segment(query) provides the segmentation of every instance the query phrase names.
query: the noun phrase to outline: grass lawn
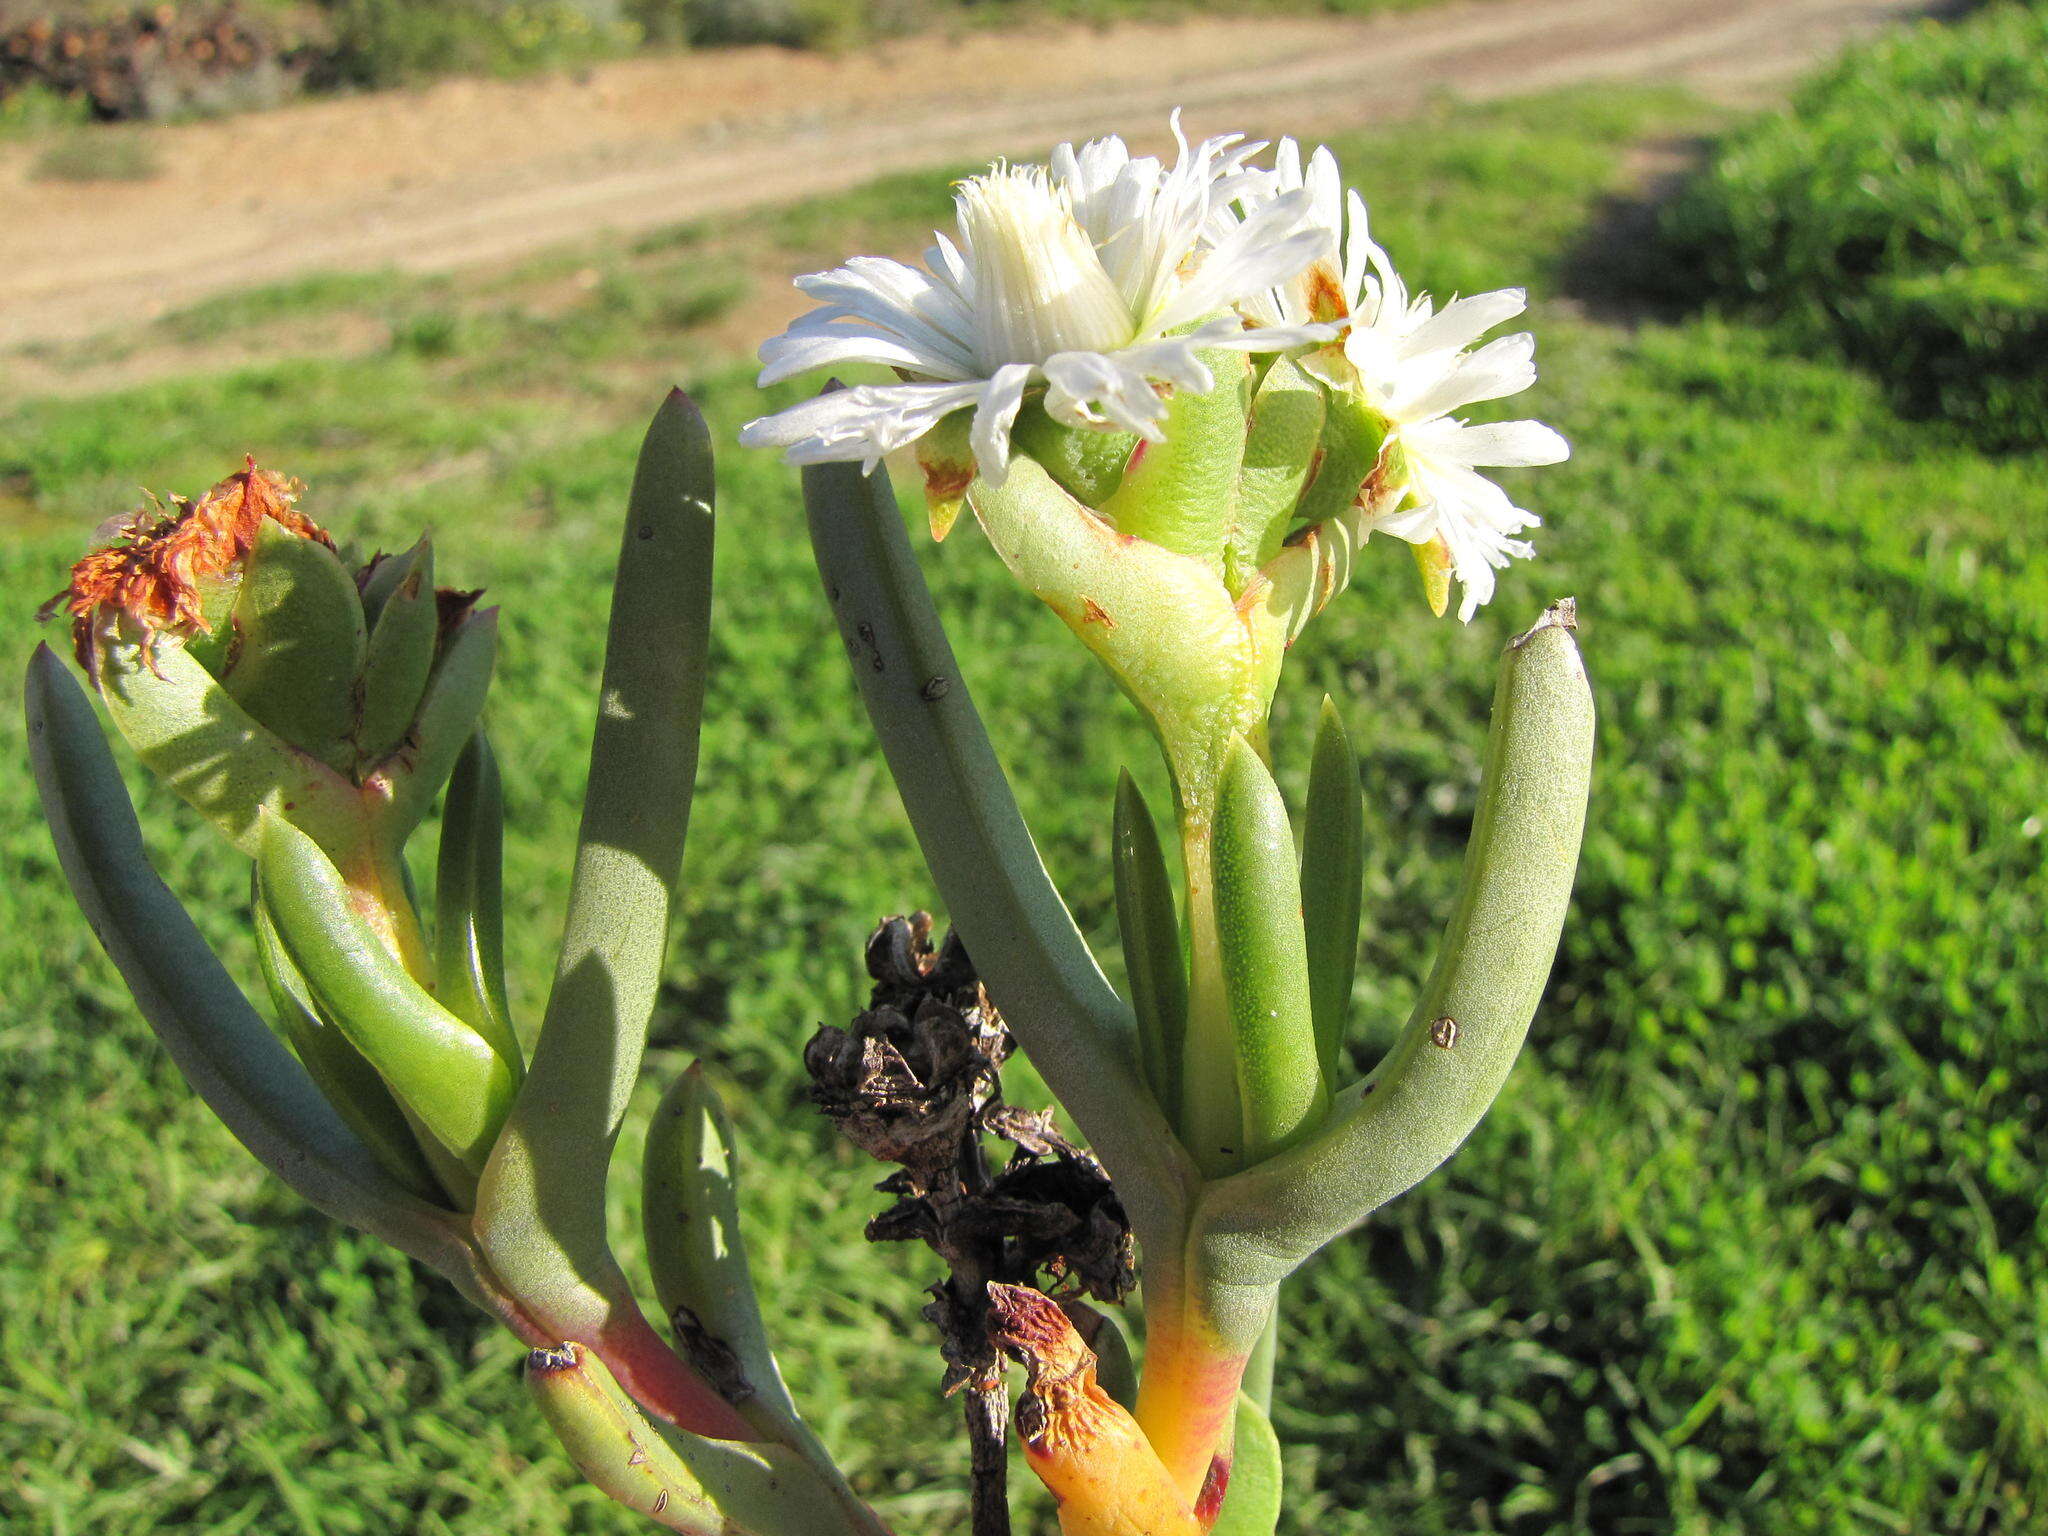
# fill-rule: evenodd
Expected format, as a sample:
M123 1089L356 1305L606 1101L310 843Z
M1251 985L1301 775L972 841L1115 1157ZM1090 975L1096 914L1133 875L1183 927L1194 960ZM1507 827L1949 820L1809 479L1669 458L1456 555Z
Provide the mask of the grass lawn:
M1439 292L1529 282L1546 375L1526 406L1573 438L1574 462L1519 487L1550 524L1472 627L1430 620L1401 547L1369 547L1358 585L1298 647L1274 720L1278 772L1298 807L1318 700L1334 694L1363 750L1372 812L1358 1066L1386 1043L1427 967L1469 820L1495 652L1554 595L1577 594L1602 717L1598 779L1575 910L1547 1002L1502 1102L1451 1166L1324 1255L1290 1287L1277 1406L1295 1533L2018 1533L2048 1520L2048 1267L2040 1129L2047 1086L2048 558L2039 545L2048 458L1987 458L1893 415L1871 381L1743 323L1586 318L1569 258L1637 145L1707 124L1696 102L1604 88L1427 120L1338 145L1397 261ZM62 891L10 709L0 735L0 1261L0 1525L12 1532L520 1536L639 1528L572 1478L516 1383L517 1346L408 1264L317 1217L265 1176L182 1087ZM670 376L689 384L724 439L762 404L717 327L743 267L905 246L944 211L943 176L746 223L561 257L475 282L332 280L215 303L106 349L191 348L210 368L111 393L64 392L0 403L0 651L25 659L34 606L137 485L196 493L249 452L310 482L305 507L343 536L392 548L431 523L445 580L489 586L507 625L492 719L508 786L507 913L515 1010L535 1019L563 900L616 525L638 433ZM726 1087L747 1147L749 1234L787 1372L814 1422L905 1536L959 1530L962 1453L918 1311L929 1258L857 1241L875 1175L802 1103L799 1052L812 1027L856 1008L868 925L932 897L818 597L792 472L725 451L716 656L684 904L646 1089L703 1055ZM1107 852L1115 769L1128 762L1160 805L1164 774L1110 683L965 528L926 564L1043 850L1085 929L1114 955ZM151 783L139 795L161 866L246 977L245 868ZM622 1251L637 1246L632 1127L617 1180Z

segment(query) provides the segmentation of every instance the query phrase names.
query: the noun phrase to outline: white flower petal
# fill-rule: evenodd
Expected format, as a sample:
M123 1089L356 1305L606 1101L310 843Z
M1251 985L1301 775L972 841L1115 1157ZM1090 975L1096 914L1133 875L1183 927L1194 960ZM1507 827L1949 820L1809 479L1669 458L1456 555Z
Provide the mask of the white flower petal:
M981 394L972 423L970 439L978 473L992 486L1000 486L1007 477L1011 429L1022 402L1025 387L1036 370L1030 364L1008 364L996 370Z
M832 326L802 332L793 330L763 342L759 355L763 366L757 382L764 388L808 371L857 363L896 367L941 380L959 380L969 372L944 358L913 347L896 338L857 328Z
M1437 351L1461 350L1496 326L1522 313L1526 308L1526 292L1519 289L1505 289L1455 300L1405 338L1401 348L1402 355L1413 358Z
M1328 230L1303 224L1310 210L1309 193L1297 189L1262 206L1203 256L1199 268L1151 323L1159 331L1173 330L1291 279L1322 256L1335 254L1332 236Z
M1473 467L1533 467L1565 462L1570 456L1570 445L1557 431L1533 419L1471 426L1446 417L1433 421L1404 429L1403 440L1420 446L1431 459Z
M1527 389L1535 382L1536 372L1533 362L1534 337L1525 332L1491 342L1476 352L1460 356L1439 379L1403 397L1397 397L1396 408L1403 420L1417 421L1439 416L1469 404L1509 396Z
M884 455L912 442L953 411L974 403L987 385L978 382L865 386L827 392L777 413L748 422L739 433L743 446L783 448L785 462L798 465L859 459L871 470Z
M1048 385L1044 406L1053 419L1077 428L1135 432L1152 441L1160 441L1165 405L1151 381L1155 376L1200 393L1213 386L1213 377L1193 354L1193 349L1174 343L1155 343L1132 352L1111 355L1078 352L1059 354L1047 360L1043 369Z

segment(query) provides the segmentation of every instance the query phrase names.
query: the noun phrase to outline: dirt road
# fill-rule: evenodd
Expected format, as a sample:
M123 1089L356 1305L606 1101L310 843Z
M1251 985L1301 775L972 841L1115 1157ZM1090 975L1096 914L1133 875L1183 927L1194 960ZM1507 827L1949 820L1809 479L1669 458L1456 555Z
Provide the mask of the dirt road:
M209 294L323 269L443 269L512 256L594 231L626 232L843 189L878 174L1043 149L1054 141L1116 131L1156 145L1169 108L1184 105L1192 131L1317 132L1400 114L1439 92L1477 101L1594 80L1678 80L1723 96L1768 88L1851 39L1892 20L1935 8L1923 0L1468 0L1371 21L1202 19L1175 24L918 38L839 58L764 49L623 61L569 79L446 82L418 91L314 102L216 122L118 131L146 136L160 171L146 182L71 184L34 179L31 146L0 146L0 349L121 327Z

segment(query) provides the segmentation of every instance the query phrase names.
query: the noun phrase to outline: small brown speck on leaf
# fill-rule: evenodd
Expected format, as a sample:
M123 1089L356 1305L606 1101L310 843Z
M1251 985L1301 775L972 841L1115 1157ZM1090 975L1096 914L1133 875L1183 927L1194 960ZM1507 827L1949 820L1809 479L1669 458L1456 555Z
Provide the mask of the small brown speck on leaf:
M1437 1018L1430 1026L1430 1037L1433 1043L1440 1048L1448 1050L1454 1047L1459 1035L1459 1027L1455 1020L1448 1016Z

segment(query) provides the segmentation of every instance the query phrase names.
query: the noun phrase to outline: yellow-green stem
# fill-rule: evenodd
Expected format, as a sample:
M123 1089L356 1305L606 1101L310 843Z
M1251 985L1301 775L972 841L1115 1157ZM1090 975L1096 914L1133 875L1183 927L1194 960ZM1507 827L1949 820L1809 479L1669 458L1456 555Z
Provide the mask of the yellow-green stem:
M1190 962L1187 1029L1183 1045L1181 1125L1184 1141L1205 1177L1219 1177L1242 1167L1243 1119L1235 1069L1236 1053L1221 966L1211 862L1212 823L1204 810L1183 808L1180 828L1186 880Z
M1146 1297L1146 1345L1136 1415L1153 1447L1204 1526L1213 1521L1227 1486L1235 1407L1249 1352L1231 1347L1204 1318L1185 1290Z

